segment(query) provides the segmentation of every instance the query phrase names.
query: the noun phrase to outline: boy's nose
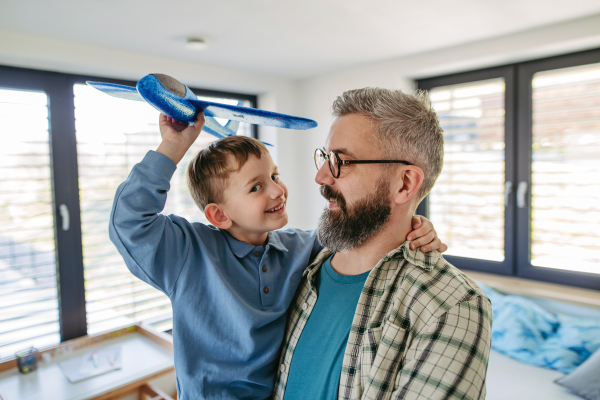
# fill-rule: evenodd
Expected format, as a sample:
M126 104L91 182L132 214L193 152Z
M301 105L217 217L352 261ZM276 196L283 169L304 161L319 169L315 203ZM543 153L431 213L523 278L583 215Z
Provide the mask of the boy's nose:
M271 197L272 199L276 199L284 196L285 192L285 190L280 186L277 183L273 182L271 192L270 190Z

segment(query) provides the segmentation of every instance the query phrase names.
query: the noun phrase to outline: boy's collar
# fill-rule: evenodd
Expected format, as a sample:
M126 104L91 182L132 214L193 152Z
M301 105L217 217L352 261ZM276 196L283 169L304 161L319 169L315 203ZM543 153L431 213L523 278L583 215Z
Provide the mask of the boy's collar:
M267 245L274 248L279 251L284 252L288 252L287 248L283 243L280 238L278 234L277 236L274 231L270 231L269 233L268 231L268 240Z
M227 230L219 229L224 233L227 240L232 251L236 257L241 258L247 256L250 252L254 250L256 246L247 243L234 238ZM267 245L277 250L284 252L288 252L288 250L285 246L281 241L278 235L275 235L274 232L268 232L268 238Z

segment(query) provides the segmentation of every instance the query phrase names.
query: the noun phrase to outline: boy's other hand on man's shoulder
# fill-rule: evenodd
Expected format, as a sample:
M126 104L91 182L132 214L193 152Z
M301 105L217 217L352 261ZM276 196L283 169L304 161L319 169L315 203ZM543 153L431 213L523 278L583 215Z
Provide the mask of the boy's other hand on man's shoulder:
M417 215L412 217L412 223L413 231L408 234L407 239L412 241L409 246L411 250L419 248L423 253L435 250L441 253L445 252L449 247L441 241L436 232L432 223L427 218Z
M190 126L181 123L161 113L159 117L159 125L162 141L156 151L170 158L175 164L179 163L187 151L198 137L203 127L205 121L203 112L199 112L197 116L196 122Z

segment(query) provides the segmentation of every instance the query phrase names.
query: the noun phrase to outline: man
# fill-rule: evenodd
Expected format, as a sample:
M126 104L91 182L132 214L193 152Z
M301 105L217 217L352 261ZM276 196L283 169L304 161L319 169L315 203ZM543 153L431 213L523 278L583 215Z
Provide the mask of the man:
M316 181L328 203L319 221L318 236L325 248L307 269L292 305L274 395L275 399L484 399L486 370L491 339L492 305L480 288L470 279L435 252L425 253L409 248L410 238L398 241L398 226L407 236L411 230L411 218L418 204L432 188L441 171L443 159L443 136L437 117L424 92L413 95L377 88L366 88L346 92L333 103L334 120L323 150L314 152L318 170Z

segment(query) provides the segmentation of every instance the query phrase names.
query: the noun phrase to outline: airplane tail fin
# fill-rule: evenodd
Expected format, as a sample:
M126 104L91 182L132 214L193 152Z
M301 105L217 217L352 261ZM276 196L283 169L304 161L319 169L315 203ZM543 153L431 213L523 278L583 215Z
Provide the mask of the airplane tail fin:
M239 123L238 121L230 121L224 126L222 125L212 117L209 116L205 116L205 122L203 130L219 139L222 139L226 137L236 135L237 128ZM266 142L261 142L269 147L273 147L273 145ZM235 128L235 130L228 128L233 125ZM230 123L235 122L235 125Z
M205 116L205 123L203 129L206 132L220 139L230 136L237 134L227 127L222 125L212 117L208 116Z
M239 126L239 121L231 120L229 120L225 126L227 128L231 130L232 131L237 133ZM239 107L243 106L243 101L241 100L239 100L237 106Z

